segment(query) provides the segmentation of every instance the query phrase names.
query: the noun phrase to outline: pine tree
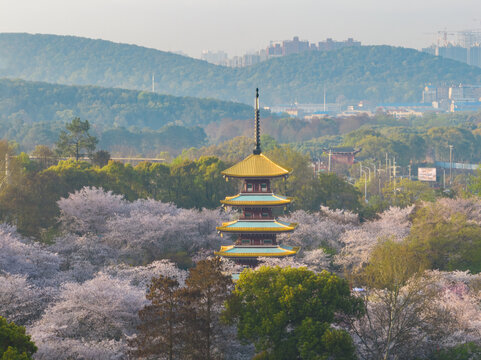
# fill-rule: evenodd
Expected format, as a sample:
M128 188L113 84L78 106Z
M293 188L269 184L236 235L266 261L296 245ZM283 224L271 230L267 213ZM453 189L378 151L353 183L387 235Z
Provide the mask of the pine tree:
M72 122L66 124L66 131L62 131L59 136L59 139L56 145L59 154L65 156L74 156L77 162L82 155L81 152L84 148L89 155L94 152L98 140L96 137L92 136L88 133L90 126L88 120L82 121L77 117L72 120Z
M222 265L219 258L199 261L196 266L190 270L189 275L186 281L186 288L182 290L182 297L184 302L183 313L184 330L182 334L184 346L184 358L189 359L209 360L218 358L216 347L222 339L223 327L219 320L224 303L229 297L232 284L231 276L222 273Z
M167 356L169 360L176 358L180 344L178 335L180 329L179 324L179 284L176 280L161 275L153 279L146 297L153 303L144 307L139 313L141 323L138 328L139 331L136 337L132 340L131 344L134 348L131 354L135 357L145 357L151 355L158 355L162 354Z

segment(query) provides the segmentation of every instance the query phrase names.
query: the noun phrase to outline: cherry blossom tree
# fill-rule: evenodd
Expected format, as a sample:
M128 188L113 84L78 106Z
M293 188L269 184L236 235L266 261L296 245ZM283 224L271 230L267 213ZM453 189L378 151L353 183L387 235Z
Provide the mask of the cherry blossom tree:
M57 354L54 358L63 359L78 358L80 352L86 354L92 351L91 346L95 343L96 353L102 352L108 355L104 358L119 358L119 352L125 348L126 337L133 335L138 324L138 312L145 304L145 289L134 286L127 280L116 279L106 274L100 274L96 277L82 284L70 283L63 285L58 301L48 308L43 317L29 329L32 336L39 349L39 358L52 358L52 353ZM77 346L70 350L63 347L64 340L73 341Z
M442 198L435 202L434 206L443 210L440 212L444 218L444 219L448 219L455 214L460 213L465 215L468 221L476 222L477 224L481 224L481 200L478 198L471 198L467 199L457 198L453 199L449 198ZM424 206L433 206L431 203L425 203Z
M28 241L20 236L16 231L15 227L4 224L0 224L0 274L4 273L24 275L31 281L38 285L45 284L53 280L58 273L60 264L60 260L57 254L48 251L42 246L37 243Z
M105 225L107 220L114 215L124 213L128 211L128 204L122 195L116 195L109 191L107 192L100 188L92 187L84 187L65 198L61 198L57 203L60 210L60 215L59 219L64 227L67 231L80 234L93 233L97 234L105 231Z
M13 275L8 274L4 275L0 275L0 314L8 320L22 326L30 324L39 318L48 305L54 298L56 294L56 289L52 288L40 288L30 283L25 275Z
M162 276L174 279L182 286L184 285L188 274L187 270L181 270L173 263L167 260L158 260L160 261L155 261L145 266L136 266L134 267L123 264L108 267L104 269L104 273L117 279L128 281L132 285L146 290L148 286L153 278L162 275Z
M336 255L334 260L335 264L351 271L356 271L368 263L370 255L375 246L381 241L388 239L393 239L396 241L401 241L408 235L411 225L409 217L415 206L411 206L402 209L395 207L391 208L380 214L379 219L363 223L360 227L344 232L340 238L343 247L338 255Z
M359 223L357 216L349 212L343 212L339 210L334 211L323 207L321 211L316 213L308 213L302 210L295 211L285 220L299 224L296 231L291 234L279 236L279 240L293 245L300 246L304 250L312 250L321 247L326 247L338 250L342 247L339 241L342 234L357 227Z
M108 231L102 239L111 246L120 249L120 256L127 261L133 263L143 263L162 258L165 254L180 251L184 251L188 253L193 253L203 248L213 249L220 246L220 238L217 234L215 228L219 222L219 211L205 210L200 211L180 209L175 215L171 214L159 215L144 209L133 210L128 216L117 216L107 222Z

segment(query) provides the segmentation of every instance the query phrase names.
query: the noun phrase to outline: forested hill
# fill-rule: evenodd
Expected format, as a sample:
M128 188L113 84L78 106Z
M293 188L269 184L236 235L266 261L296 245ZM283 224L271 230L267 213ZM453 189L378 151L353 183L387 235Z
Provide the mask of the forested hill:
M189 97L179 97L148 92L91 86L70 86L20 80L0 79L0 118L1 122L18 120L32 122L71 121L74 116L86 119L101 129L122 126L129 127L146 128L157 130L170 123L175 123L187 126L202 126L225 118L238 119L249 119L253 117L254 111L252 107L243 104L212 99L201 99Z
M481 69L451 60L436 57L410 49L382 46L368 46L348 48L329 52L311 52L274 59L247 68L235 69L212 65L205 62L174 54L136 46L69 36L16 34L0 34L0 76L68 84L86 84L144 90L151 88L151 76L155 74L155 87L158 92L182 96L209 97L243 102L251 105L253 89L259 86L262 90L262 104L286 103L295 101L304 102L321 102L325 84L329 102L340 96L353 100L370 100L378 102L409 101L420 101L422 87L427 83L481 83Z

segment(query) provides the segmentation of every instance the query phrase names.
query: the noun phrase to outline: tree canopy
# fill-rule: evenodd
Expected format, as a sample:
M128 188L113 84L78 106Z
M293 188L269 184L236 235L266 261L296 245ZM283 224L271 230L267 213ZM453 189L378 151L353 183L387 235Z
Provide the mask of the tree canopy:
M34 343L30 340L30 336L26 335L24 327L15 325L13 322L9 322L4 318L0 316L0 359L5 360L31 360L33 354L38 350Z
M362 301L352 296L347 282L326 271L315 273L304 268L261 267L257 270L247 269L242 272L234 290L233 297L226 302L225 320L237 323L238 335L241 340L254 343L258 352L257 359L326 359L332 356L337 359L355 359L354 348L351 338L346 332L334 328L330 325L335 322L335 315L354 316L362 315Z
M66 131L61 131L57 144L56 144L58 153L62 156L73 157L78 161L80 157L88 155L90 156L94 151L98 140L97 138L89 134L90 125L88 120L83 121L77 117L66 124ZM82 153L83 150L87 151L87 155Z

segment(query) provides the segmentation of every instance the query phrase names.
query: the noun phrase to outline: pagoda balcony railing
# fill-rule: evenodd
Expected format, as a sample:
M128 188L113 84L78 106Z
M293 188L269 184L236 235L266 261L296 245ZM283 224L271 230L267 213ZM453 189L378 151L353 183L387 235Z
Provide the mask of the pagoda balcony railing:
M273 195L275 194L271 191L267 192L268 191L251 191L241 190L240 193L244 195L257 195L262 194L269 195Z
M279 244L236 244L235 247L238 248L244 248L259 247L263 247L276 248L281 245Z

